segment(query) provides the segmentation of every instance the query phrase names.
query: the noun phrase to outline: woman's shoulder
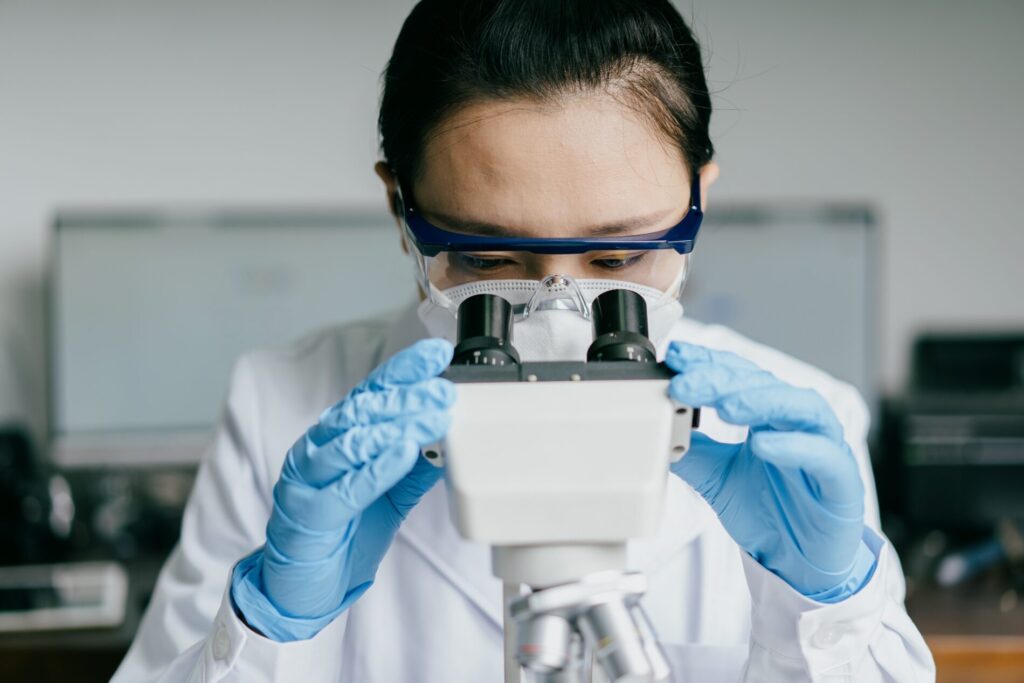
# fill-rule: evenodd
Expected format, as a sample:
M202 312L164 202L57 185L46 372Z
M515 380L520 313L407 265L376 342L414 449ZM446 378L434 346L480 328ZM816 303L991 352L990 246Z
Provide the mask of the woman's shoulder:
M286 381L297 381L308 387L307 380L324 379L339 380L356 373L361 378L369 371L380 352L395 321L397 313L389 312L378 316L325 327L311 331L296 339L281 345L262 347L247 352L243 358L254 370L262 374L269 374Z
M377 363L396 318L395 314L384 314L378 317L341 324L313 331L287 344L256 349L243 354L236 363L227 402L239 417L259 451L271 459L283 453L327 408L343 398ZM274 470L280 464L271 462L270 469Z

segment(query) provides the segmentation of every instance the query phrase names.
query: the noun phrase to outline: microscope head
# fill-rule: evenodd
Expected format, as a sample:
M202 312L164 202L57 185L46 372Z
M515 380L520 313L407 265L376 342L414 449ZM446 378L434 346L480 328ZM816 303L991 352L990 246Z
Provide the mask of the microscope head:
M582 680L590 652L611 681L666 681L672 675L639 600L647 588L644 575L626 572L626 541L654 534L661 518L669 464L686 453L699 412L672 402L667 392L672 371L658 361L647 334L646 304L642 296L629 290L612 290L599 295L590 307L594 338L583 361L523 362L513 345L513 307L498 295L482 294L468 298L458 308L458 343L446 377L457 383L458 396L447 441L426 453L437 464L445 463L451 516L462 537L492 545L492 571L510 587L528 586L533 591L510 601L505 607L515 629L515 656L537 681Z
M655 350L647 336L646 303L641 295L622 289L602 293L590 306L595 337L583 361L521 362L511 341L514 322L511 304L496 295L482 294L468 298L459 306L458 339L454 359L445 376L457 383L458 400L453 408L453 424L445 442L431 452L435 463L445 462L452 520L463 537L495 546L495 573L502 579L542 587L575 580L594 571L625 569L625 541L654 534L661 517L669 463L685 454L696 413L691 408L674 404L667 394L672 371L656 361Z

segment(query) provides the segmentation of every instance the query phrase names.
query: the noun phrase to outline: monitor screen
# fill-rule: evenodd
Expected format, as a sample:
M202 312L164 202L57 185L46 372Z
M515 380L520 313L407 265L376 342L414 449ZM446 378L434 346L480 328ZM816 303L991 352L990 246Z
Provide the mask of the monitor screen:
M713 205L708 212L691 261L691 274L683 295L685 314L701 321L723 325L820 368L858 388L873 410L877 402L877 326L875 221L869 207L858 205L768 203L743 205Z
M55 459L65 464L193 461L199 457L225 397L231 369L239 354L254 347L283 344L316 329L398 308L415 299L415 265L401 250L399 232L387 213L328 211L251 212L247 211L194 213L65 212L56 220L51 291L51 423Z

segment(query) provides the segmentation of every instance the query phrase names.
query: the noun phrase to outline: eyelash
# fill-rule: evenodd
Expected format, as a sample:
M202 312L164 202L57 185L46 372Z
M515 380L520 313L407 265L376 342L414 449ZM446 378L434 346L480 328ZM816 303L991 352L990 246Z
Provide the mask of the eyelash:
M494 269L501 266L514 264L513 260L501 258L492 258L480 257L469 254L460 253L455 255L464 267L477 270L487 270Z
M636 264L645 257L645 253L628 254L620 258L615 258L595 259L592 263L597 264L604 268L611 270L619 270L624 269Z
M496 269L503 266L513 265L517 262L510 259L497 257L491 258L477 256L470 254L460 253L456 255L462 266L471 269L483 271ZM591 263L599 267L609 270L621 270L637 264L646 256L644 252L627 255L620 258L612 258L594 259Z

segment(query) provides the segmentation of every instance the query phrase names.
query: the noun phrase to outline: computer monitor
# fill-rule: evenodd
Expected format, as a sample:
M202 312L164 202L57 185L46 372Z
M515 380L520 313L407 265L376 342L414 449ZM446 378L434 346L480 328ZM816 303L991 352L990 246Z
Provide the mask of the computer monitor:
M708 212L691 261L691 274L682 299L687 315L704 322L721 324L818 367L858 387L874 413L878 404L877 253L876 221L870 207L859 204L818 204L791 202L755 204L715 204Z
M225 397L231 369L239 354L254 347L283 344L317 328L375 315L415 299L415 263L402 252L398 228L385 211L278 211L132 212L62 211L54 223L50 319L51 426L53 459L64 465L194 462L200 457Z

